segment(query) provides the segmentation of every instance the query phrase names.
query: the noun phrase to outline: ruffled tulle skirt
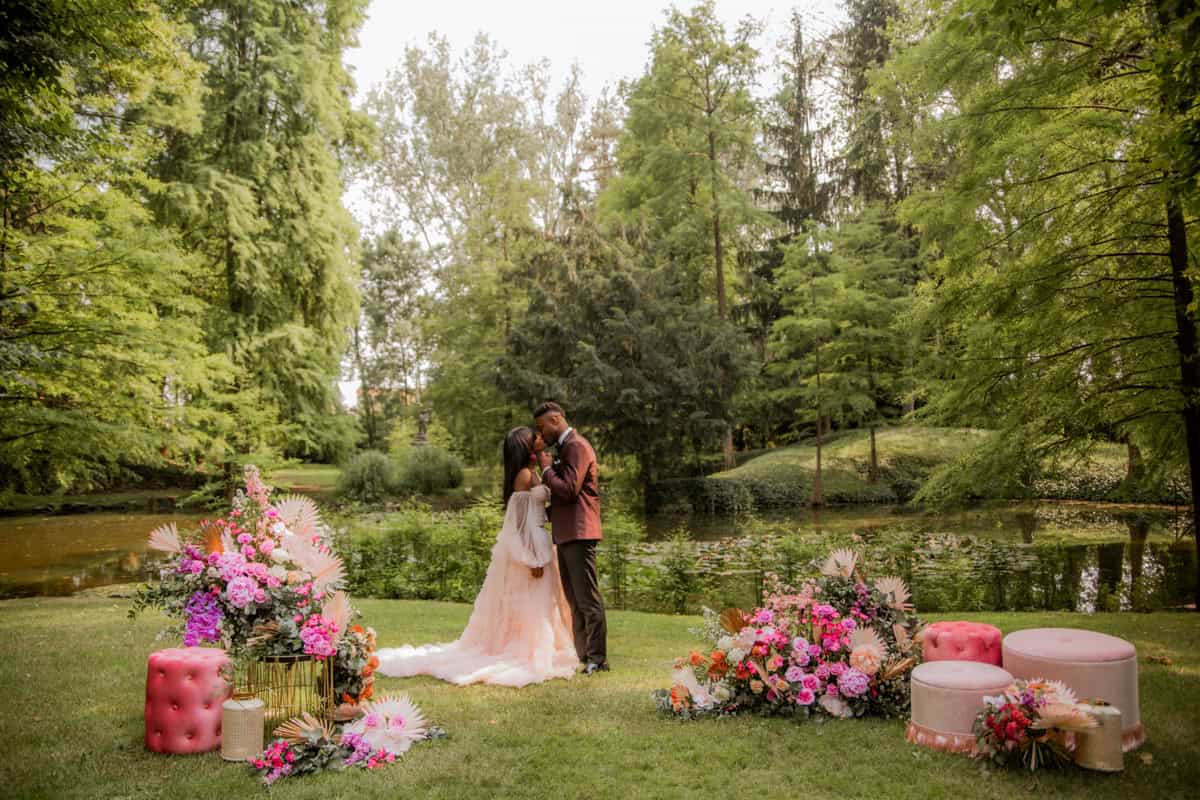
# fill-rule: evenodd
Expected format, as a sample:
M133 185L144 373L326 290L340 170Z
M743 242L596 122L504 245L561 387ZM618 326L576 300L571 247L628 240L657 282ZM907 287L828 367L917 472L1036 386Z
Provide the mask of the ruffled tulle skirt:
M498 540L482 589L476 599L468 625L459 639L450 643L382 649L378 651L379 663L378 672L393 677L428 675L459 685L483 683L517 687L557 678L568 678L574 674L578 661L572 638L570 612L563 594L556 559L551 558L540 578L534 578L529 567L509 557L510 549Z

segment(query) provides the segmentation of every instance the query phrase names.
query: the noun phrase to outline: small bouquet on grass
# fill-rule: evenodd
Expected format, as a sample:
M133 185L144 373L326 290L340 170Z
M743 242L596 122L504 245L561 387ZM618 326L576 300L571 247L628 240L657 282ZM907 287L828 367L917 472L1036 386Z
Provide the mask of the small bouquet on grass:
M1037 679L1029 681L1015 681L1002 695L985 698L983 710L977 715L974 725L978 755L1004 767L1020 765L1032 771L1043 767L1062 768L1073 762L1069 751L1074 748L1074 733L1098 726L1097 720L1080 707L1072 691L1060 682Z
M836 550L823 564L820 577L805 582L798 590L774 581L762 607L748 614L733 608L718 615L706 609L705 635L711 646L706 652L695 651L675 663L673 688L652 694L660 710L685 719L750 712L766 716L826 716L845 718L868 715L903 716L909 705L908 675L919 660L918 634L920 623L912 608L908 589L900 578L887 577L869 581L858 568L858 556L849 550Z
M364 703L359 717L339 730L334 726L309 714L289 720L275 730L276 739L260 754L249 759L250 766L268 787L283 778L312 774L328 769L338 770L354 767L374 770L392 763L416 742L444 738L447 734L441 728L429 725L418 707L414 705L407 695L399 694Z

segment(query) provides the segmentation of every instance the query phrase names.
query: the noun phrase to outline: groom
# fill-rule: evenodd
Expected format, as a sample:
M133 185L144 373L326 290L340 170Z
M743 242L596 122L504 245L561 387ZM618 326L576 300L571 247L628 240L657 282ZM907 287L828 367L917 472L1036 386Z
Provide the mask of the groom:
M542 452L543 481L551 488L550 516L553 539L557 546L560 573L565 595L572 614L575 647L586 675L609 670L606 654L606 619L596 571L596 544L602 538L596 458L590 443L567 424L563 408L555 402L544 402L534 411L535 423L545 443L555 448L556 456L552 462L548 453Z

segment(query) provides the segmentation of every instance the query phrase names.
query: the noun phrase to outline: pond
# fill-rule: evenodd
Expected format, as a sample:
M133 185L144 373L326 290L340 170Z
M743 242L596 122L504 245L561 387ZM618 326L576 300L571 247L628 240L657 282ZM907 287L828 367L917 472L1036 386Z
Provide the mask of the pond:
M869 560L908 579L919 607L926 611L1059 609L1081 611L1176 607L1190 603L1194 595L1197 554L1182 509L1117 507L1083 503L1044 503L1035 505L1005 504L943 514L913 513L900 508L866 507L762 516L660 515L645 517L646 541L637 547L636 561L651 570L661 568L662 554L674 532L683 534L696 552L704 579L689 603L752 605L764 571L802 574L809 564L835 546L852 546L867 553ZM186 524L199 517L143 513L92 513L79 515L0 517L0 597L69 595L85 589L145 580L155 575L156 563L145 547L148 531L168 520ZM646 574L646 594L654 593L653 576Z

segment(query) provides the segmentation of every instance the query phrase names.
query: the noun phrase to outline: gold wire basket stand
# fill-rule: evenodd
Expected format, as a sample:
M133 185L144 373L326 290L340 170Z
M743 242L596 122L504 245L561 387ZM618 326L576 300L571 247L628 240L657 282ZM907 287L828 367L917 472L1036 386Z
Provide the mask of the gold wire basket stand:
M264 717L265 730L268 738L279 724L308 712L321 719L332 719L334 706L333 685L333 659L318 660L306 654L285 656L265 656L246 664L243 689L263 701L265 706Z

